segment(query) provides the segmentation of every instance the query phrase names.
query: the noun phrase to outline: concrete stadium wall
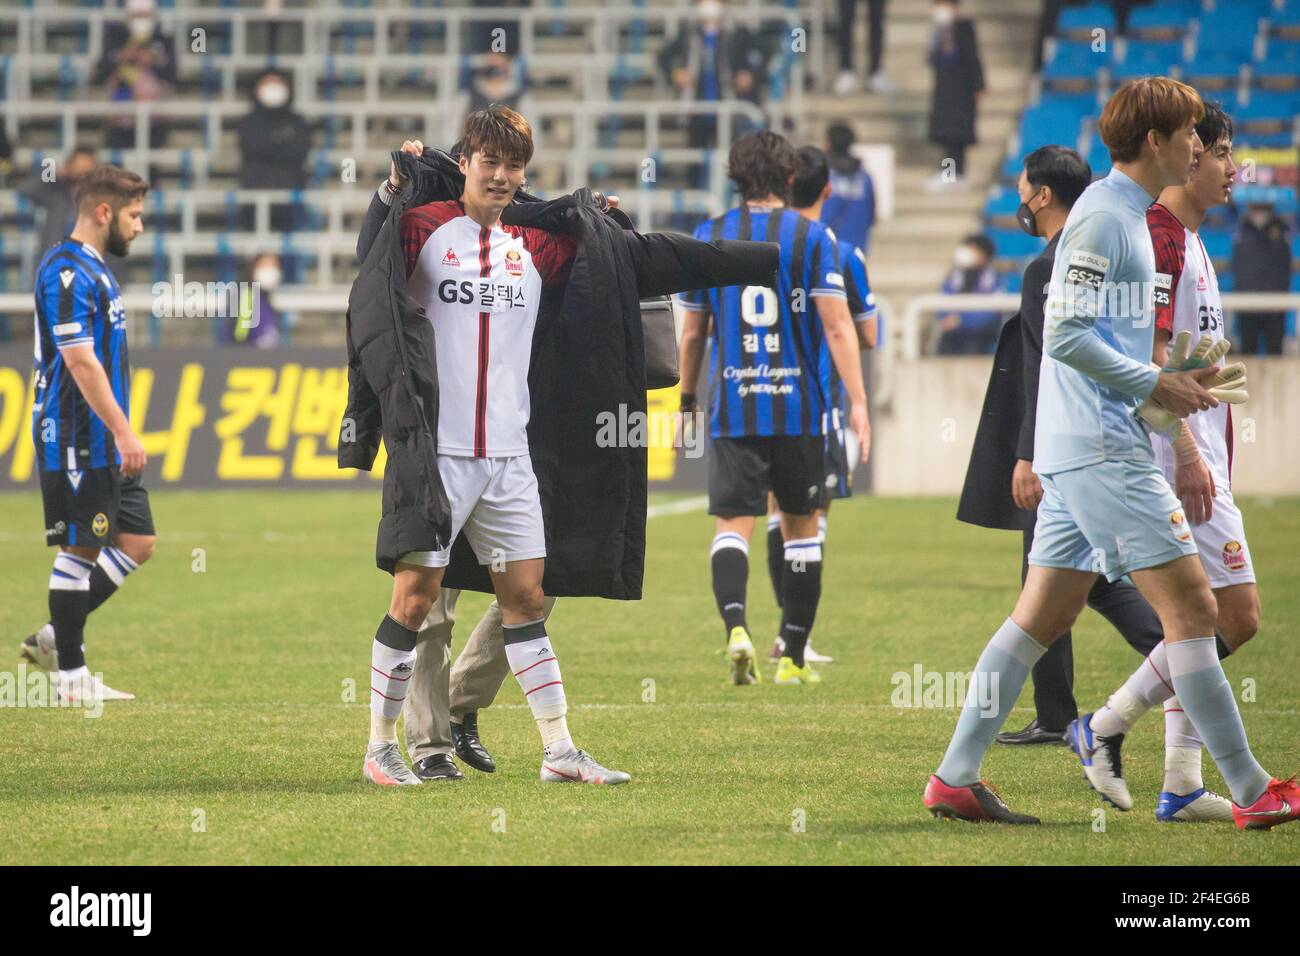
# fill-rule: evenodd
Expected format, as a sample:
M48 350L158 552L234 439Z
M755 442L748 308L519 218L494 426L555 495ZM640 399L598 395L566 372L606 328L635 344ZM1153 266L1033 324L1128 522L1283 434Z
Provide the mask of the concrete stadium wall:
M894 393L890 412L873 414L873 484L876 495L958 495L962 486L990 372L992 357L966 358L926 358L910 362L900 359L894 377ZM1239 494L1300 494L1300 357L1269 358L1246 358L1251 401L1232 410L1236 436L1232 489Z

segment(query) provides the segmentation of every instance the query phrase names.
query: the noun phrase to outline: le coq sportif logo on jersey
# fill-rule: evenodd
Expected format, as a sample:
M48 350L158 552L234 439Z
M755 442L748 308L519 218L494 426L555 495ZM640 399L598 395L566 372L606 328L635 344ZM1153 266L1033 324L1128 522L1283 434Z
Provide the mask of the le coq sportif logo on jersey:
M80 927L99 928L120 927L131 928L133 936L148 936L151 931L151 919L152 901L150 893L82 892L78 885L73 885L68 893L56 893L51 898L50 925L54 927L75 928Z

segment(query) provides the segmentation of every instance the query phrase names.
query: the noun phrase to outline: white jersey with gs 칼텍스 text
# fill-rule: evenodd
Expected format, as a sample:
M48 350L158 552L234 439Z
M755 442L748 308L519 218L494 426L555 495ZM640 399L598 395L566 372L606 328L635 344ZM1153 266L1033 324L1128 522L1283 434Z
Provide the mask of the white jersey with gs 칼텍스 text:
M407 272L409 294L423 306L435 332L439 391L438 454L456 457L509 458L528 454L527 426L530 415L528 380L533 335L542 288L565 280L577 243L568 237L532 228L501 224L484 227L465 214L463 205L455 200L430 203L407 211L401 218L401 238Z
M1170 210L1156 202L1147 210L1147 218L1156 257L1157 286L1155 327L1170 334L1171 341L1182 331L1190 332L1194 344L1207 334L1216 342L1224 337L1224 319L1217 277L1199 234L1186 228ZM1190 415L1184 420L1217 484L1227 486L1230 480L1232 445L1231 405L1225 402L1216 407ZM1171 443L1165 437L1152 433L1153 447L1166 473L1172 480L1174 456Z

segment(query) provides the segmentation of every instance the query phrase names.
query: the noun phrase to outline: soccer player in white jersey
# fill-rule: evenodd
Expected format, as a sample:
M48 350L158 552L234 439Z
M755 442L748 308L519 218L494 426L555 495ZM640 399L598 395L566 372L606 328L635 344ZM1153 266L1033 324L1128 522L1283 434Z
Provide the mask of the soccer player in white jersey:
M1113 581L1127 574L1158 613L1163 627L1171 684L1230 787L1238 828L1266 828L1300 818L1300 785L1272 778L1252 756L1231 688L1219 662L1214 631L1218 609L1181 506L1158 466L1145 425L1135 415L1146 400L1180 418L1218 406L1218 366L1168 372L1153 365L1155 258L1145 210L1167 187L1187 184L1199 144L1194 127L1205 114L1195 89L1165 77L1145 77L1121 85L1103 109L1098 128L1115 165L1108 176L1092 184L1074 205L1059 239L1047 304L1037 417L1034 468L1044 488L1027 577L1017 604L981 654L950 745L925 790L924 803L933 814L975 822L1038 823L1035 817L1014 812L978 777L983 756L1018 697L1031 668L1057 636L1072 626L1100 572ZM1086 728L1079 742L1085 764L1097 755L1095 739Z
M567 706L557 656L545 630L542 586L545 542L538 487L530 459L527 432L530 409L528 379L533 333L542 289L565 280L576 246L573 239L532 228L502 225L499 217L523 183L533 148L530 124L515 111L495 105L467 117L460 165L466 184L460 200L434 202L406 211L400 226L410 295L422 304L435 329L438 385L438 468L452 509L452 540L463 531L481 563L488 565L501 613L507 657L542 734L542 781L624 784L630 775L603 767L573 744L566 723ZM363 770L366 779L382 785L419 784L396 745L396 724L414 666L417 632L437 597L451 547L438 552L408 552L397 562L391 606L372 644L372 727Z
M1257 633L1260 605L1253 565L1240 511L1233 500L1230 484L1233 447L1232 407L1227 403L1188 418L1175 441L1155 432L1151 438L1157 461L1183 504L1200 557L1217 601L1217 628L1229 653L1236 650ZM1206 103L1204 117L1196 128L1203 148L1188 184L1166 188L1146 213L1155 253L1157 275L1154 362L1166 366L1171 339L1184 333L1195 341L1224 339L1223 312L1216 274L1197 231L1211 208L1229 203L1237 169L1232 158L1233 122L1217 104ZM1096 713L1079 718L1092 730L1102 756L1084 769L1090 782L1108 802L1127 811L1133 802L1117 760L1124 736L1147 709L1164 704L1166 747L1164 782L1155 813L1161 822L1232 821L1231 803L1225 798L1206 790L1202 780L1201 739L1173 691L1166 648L1162 643Z

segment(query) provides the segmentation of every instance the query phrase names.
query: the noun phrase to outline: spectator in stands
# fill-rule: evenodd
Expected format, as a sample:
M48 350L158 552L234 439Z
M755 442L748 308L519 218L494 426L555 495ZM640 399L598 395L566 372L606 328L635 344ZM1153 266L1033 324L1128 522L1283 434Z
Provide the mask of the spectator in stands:
M522 102L527 88L527 76L522 59L502 53L489 52L476 57L476 62L467 71L462 81L467 98L464 114L481 110L494 103L519 111L526 110L528 106Z
M838 5L839 18L834 27L837 36L839 51L840 71L832 88L837 96L847 96L857 91L858 85L853 60L856 14L859 7L859 0L839 0ZM886 0L866 0L868 15L868 71L870 88L877 93L894 92L894 87L883 72L884 17Z
M976 107L978 95L985 87L982 65L977 46L974 25L971 19L957 16L957 0L937 0L932 9L934 25L929 47L928 60L934 73L929 131L929 139L944 149L945 166L932 182L932 189L965 185L965 155L967 147L976 142ZM950 170L946 162L949 158L952 162Z
M831 194L822 209L821 221L832 228L837 237L862 249L865 254L869 250L869 234L874 221L874 187L870 176L860 161L851 151L855 138L852 128L843 123L833 123L828 130L827 158L830 168Z
M159 102L169 97L176 82L176 68L172 53L172 38L163 32L157 20L154 0L125 0L126 23L106 23L102 56L91 81L97 85L106 84L110 102ZM135 121L133 116L113 117L107 125L105 144L110 149L135 148ZM156 118L149 121L149 147L160 148L166 139L167 123Z
M738 26L723 30L724 4L719 0L699 0L695 8L696 23L680 29L674 40L662 48L658 56L658 64L668 82L678 91L681 98L713 102L729 99L740 99L756 104L767 81L765 56L758 40L746 27ZM688 121L688 141L691 148L718 148L716 116L695 113ZM735 137L746 131L738 126L732 130Z
M46 173L44 167L38 168L18 187L18 191L42 212L42 217L39 228L41 252L65 238L71 230L76 218L76 207L73 201L74 190L79 179L96 165L95 149L82 145L74 148L62 165L56 168L52 179Z
M943 294L994 293L1002 291L1002 280L992 265L995 250L992 241L982 234L971 234L964 239L954 252L954 267L945 279L942 288ZM973 312L951 312L939 316L938 329L941 333L936 351L941 355L964 355L989 353L993 350L1002 322L1002 315L994 310Z
M1269 203L1251 203L1242 221L1233 246L1232 263L1236 292L1288 292L1291 279L1291 253L1285 224ZM1281 355L1283 343L1285 312L1241 312L1238 316L1242 352L1250 356L1261 352L1268 355Z
M311 147L313 126L305 117L293 110L293 89L289 76L277 70L269 68L256 78L253 85L251 111L240 120L238 131L241 158L240 185L242 189L266 189L285 190L302 188L307 178L307 162ZM293 206L286 204L276 204L271 207L271 229L290 232L295 227ZM243 228L253 229L252 215L246 215Z
M280 345L285 317L273 306L274 293L282 283L283 273L279 257L275 253L265 252L254 258L247 274L256 286L256 291L246 286L241 289L238 317L228 321L226 339L230 344L251 346L259 348L273 348Z

